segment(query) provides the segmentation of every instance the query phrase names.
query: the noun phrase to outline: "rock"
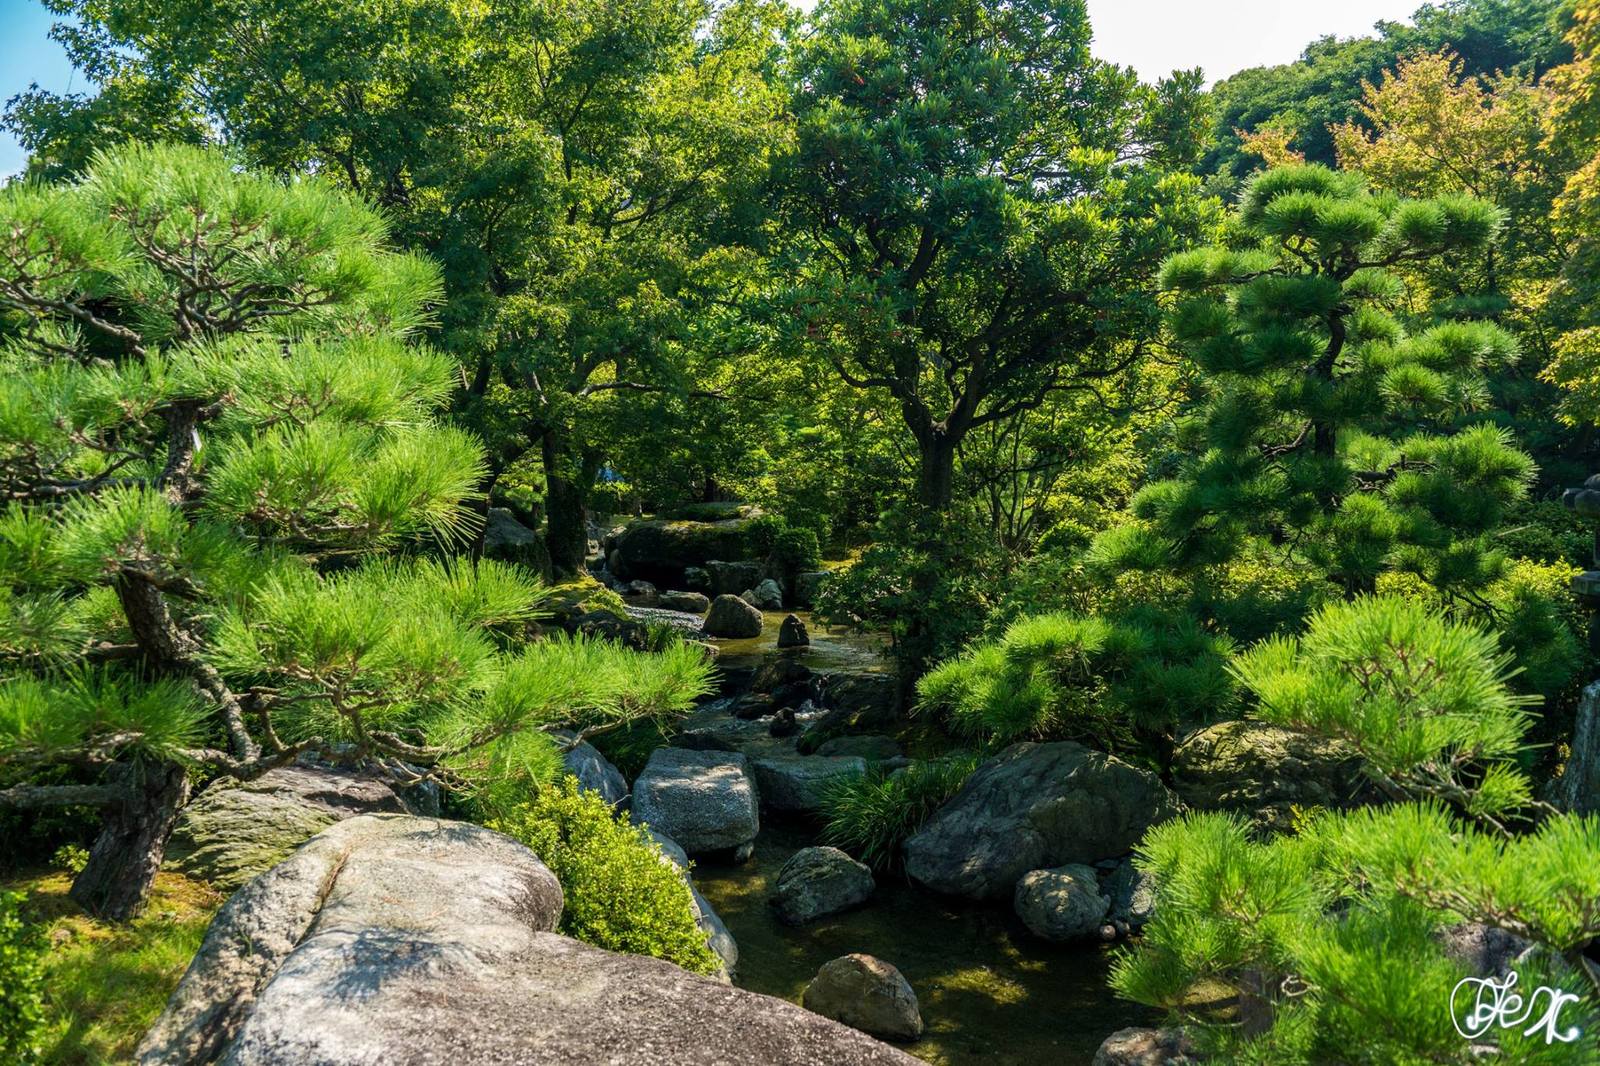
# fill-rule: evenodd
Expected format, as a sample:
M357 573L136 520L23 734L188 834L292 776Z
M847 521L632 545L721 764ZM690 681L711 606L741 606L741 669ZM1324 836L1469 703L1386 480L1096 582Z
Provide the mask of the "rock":
M1156 900L1156 888L1152 876L1136 868L1130 860L1124 859L1118 863L1101 885L1101 891L1110 900L1110 916L1114 921L1123 923L1132 929L1142 928L1153 916Z
M875 883L870 869L838 848L818 846L799 849L781 868L770 900L781 920L788 924L799 925L850 909L867 901L874 891Z
M691 856L738 850L753 842L759 829L758 794L748 759L740 753L663 748L654 751L633 785L633 817L675 841Z
M777 708L774 698L768 694L751 692L737 698L733 706L733 716L739 719L748 720L769 716L774 713Z
M654 607L660 605L660 596L655 585L647 581L635 579L624 584L620 590L620 595L632 605L644 607Z
M783 649L808 646L810 642L809 634L805 623L796 615L791 613L784 618L781 624L777 641L777 648Z
M935 891L981 900L1010 899L1018 880L1030 870L1097 861L1129 853L1149 826L1174 815L1178 805L1154 774L1073 742L1017 743L981 765L954 796L905 845L906 870L914 880Z
M564 752L563 761L566 771L576 777L580 787L598 793L614 808L626 803L629 793L628 784L622 773L594 747L585 741L581 741ZM571 732L558 731L552 734L564 744L570 743L575 736Z
M763 611L777 611L783 608L782 590L775 580L768 578L760 581L754 588L747 590L740 596L752 605Z
M789 707L783 707L772 717L768 731L771 737L789 737L798 733L799 727L795 708Z
M828 788L841 777L860 776L866 773L865 760L855 756L804 756L796 754L756 755L752 761L762 803L768 810L783 813L817 813L821 811Z
M825 741L841 735L893 731L901 724L898 708L899 691L895 678L889 674L875 673L825 674L824 700L829 710L825 716L801 737L798 748L804 752L815 752Z
M367 812L409 813L409 808L392 787L375 778L313 765L295 764L274 769L244 784L230 778L219 779L181 811L166 849L165 866L206 882L223 891L230 891L272 866L333 823Z
M1104 1041L1093 1059L1092 1066L1187 1066L1198 1061L1191 1041L1183 1031L1172 1029L1126 1028L1114 1033Z
M721 595L738 595L742 590L754 588L763 578L763 568L760 562L712 560L706 563L704 568L709 576L710 589L708 594L714 597Z
M536 531L518 521L509 508L491 507L486 516L483 540L483 553L486 557L521 564L547 577L550 572L550 560L544 540Z
M1371 797L1357 754L1345 744L1259 722L1241 720L1219 723L1196 731L1183 740L1173 756L1172 777L1174 790L1187 806L1201 810L1226 810L1244 814L1266 829L1283 830L1290 828L1293 807L1338 809L1358 805Z
M690 889L699 928L706 934L707 944L722 960L725 975L730 979L737 969L739 954L736 940L718 914L693 883L690 862L683 849L667 836L653 830L646 830L661 848L662 859L677 868Z
M555 934L562 899L556 880L531 851L509 838L469 824L396 816L362 816L329 828L285 862L245 886L222 908L172 999L136 1053L141 1066L313 1066L561 1063L565 1066L702 1066L738 1062L797 1063L806 1066L915 1066L915 1059L785 1002L692 974L661 960L607 952Z
M711 577L707 570L701 567L686 567L683 573L683 583L685 588L699 594L709 594L713 589Z
M710 521L678 519L635 520L609 537L608 561L613 572L622 580L641 578L660 584L684 585L687 569L694 568L710 570L712 560L754 560L765 554L756 544L758 528L752 519L740 517Z
M870 955L852 954L834 959L824 964L803 992L802 1003L806 1009L873 1035L897 1040L914 1041L921 1036L923 1026L914 990L895 967Z
M754 691L770 693L781 688L793 685L811 685L814 680L814 673L799 657L797 653L765 657L752 679L751 687Z
M758 637L762 633L763 621L761 612L738 597L729 595L720 595L712 602L704 624L704 632L707 636L737 639Z
M659 596L658 604L661 608L693 614L703 614L709 609L711 600L700 592L684 591L668 591Z
M1100 893L1098 880L1094 868L1079 864L1071 864L1055 868L1036 870L1025 874L1017 883L1014 895L1014 909L1025 926L1036 936L1056 942L1076 942L1099 938L1101 926L1109 910L1109 901Z
M817 750L817 754L826 756L833 755L857 755L869 761L882 761L900 757L903 753L901 746L894 738L882 735L836 737L821 744Z
M832 575L826 571L801 572L796 575L793 583L795 605L803 609L811 609L815 606L823 588Z
M1532 942L1502 929L1473 922L1461 922L1438 929L1434 935L1441 945L1446 956L1463 965L1477 977L1502 977L1508 974L1521 957L1534 946Z

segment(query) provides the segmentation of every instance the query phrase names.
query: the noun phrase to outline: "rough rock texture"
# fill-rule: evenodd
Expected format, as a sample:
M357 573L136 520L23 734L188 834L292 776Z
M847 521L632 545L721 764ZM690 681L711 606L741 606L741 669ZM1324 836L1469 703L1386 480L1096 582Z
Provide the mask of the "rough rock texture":
M408 807L390 786L374 778L314 766L292 765L272 770L252 781L241 783L229 778L220 779L181 811L166 850L166 866L228 892L284 859L287 855L333 823L362 813L409 813Z
M759 609L765 611L777 611L783 609L783 599L781 587L773 580L768 578L762 580L753 587L742 594L742 598Z
M690 889L695 909L697 924L706 935L707 945L722 959L724 974L730 979L737 969L739 954L737 942L719 915L694 884L692 880L690 862L685 852L670 837L650 829L649 834L660 846L663 860L676 867Z
M867 901L874 891L875 883L870 869L838 848L819 846L803 848L793 854L780 870L770 901L783 922L798 925L847 910Z
M534 530L523 524L507 508L491 507L486 518L483 541L483 554L487 557L522 564L541 574L549 575L550 561L547 548L542 537Z
M752 761L762 803L769 811L789 813L815 813L821 810L825 794L832 783L841 777L863 775L866 770L865 760L856 756L809 756L794 754L773 754L754 757Z
M782 1001L748 993L657 960L606 952L551 933L560 912L560 890L548 870L523 845L477 826L405 817L369 816L346 821L325 832L286 862L247 885L222 909L167 1009L138 1050L141 1066L441 1066L523 1066L701 1066L738 1062L914 1066L915 1059Z
M1155 775L1073 742L1015 744L980 766L958 793L905 844L906 869L912 878L935 891L982 900L1009 900L1017 881L1028 871L1074 863L1090 863L1128 853L1149 826L1175 814L1177 803Z
M733 518L716 521L699 521L675 519L636 520L608 538L608 558L612 571L622 580L641 578L660 584L681 585L687 568L709 568L710 561L755 559L763 554L755 543L756 525L749 518Z
M803 609L809 609L815 606L823 588L832 575L827 570L797 573L794 580L794 595L795 605Z
M619 591L621 596L631 605L643 607L655 607L660 606L660 595L656 586L650 582L636 579L628 582L621 587Z
M1509 973L1518 959L1534 946L1532 942L1502 929L1472 922L1462 922L1439 929L1434 935L1443 948L1446 956L1466 966L1474 975L1482 977L1502 977Z
M806 1009L874 1035L897 1040L917 1040L921 1035L923 1026L916 996L910 985L895 967L870 955L852 954L834 959L823 965L803 993L802 1002Z
M1156 889L1153 877L1136 868L1131 861L1125 859L1120 862L1102 882L1101 890L1110 901L1110 917L1135 929L1146 925L1155 912Z
M1061 867L1031 871L1017 882L1014 897L1014 909L1025 926L1036 936L1056 942L1084 941L1096 938L1110 908L1110 901L1100 893L1098 877L1092 866L1070 864Z
M679 747L700 750L738 751L753 757L771 755L794 755L796 750L794 737L774 737L769 730L769 719L742 720L729 713L736 700L709 702L683 720L674 744ZM814 708L795 710L796 725L803 730L824 714Z
M595 748L585 741L577 744L564 753L563 762L567 771L576 777L580 787L598 793L614 808L627 801L629 794L628 784L623 774ZM564 731L553 734L563 743L570 743L574 734Z
M709 609L711 600L701 592L683 591L668 591L660 595L658 605L664 609L694 614L703 614Z
M1212 725L1187 736L1175 752L1172 771L1174 789L1185 805L1202 810L1230 810L1245 814L1267 829L1288 829L1293 806L1337 809L1356 805L1368 798L1358 756L1346 745L1260 722L1239 720Z
M704 569L709 579L709 594L713 597L721 595L737 595L742 591L753 587L763 579L763 566L760 562L713 560L706 563Z
M809 632L803 620L796 615L791 613L784 618L781 624L777 641L777 648L782 649L804 647L810 644Z
M719 595L711 604L704 623L704 632L707 636L737 639L757 637L761 634L764 620L760 611L739 597L731 595Z
M871 761L879 761L897 758L903 755L901 745L894 738L883 735L866 735L864 736L842 736L824 742L817 749L818 755L855 755Z
M676 841L690 856L739 849L753 842L759 829L758 793L747 757L739 753L663 748L655 750L633 785L633 810L634 818Z
M1191 1041L1179 1030L1167 1029L1127 1028L1114 1033L1099 1047L1091 1066L1184 1066L1198 1062Z
M825 742L836 737L850 734L891 732L902 724L898 709L899 690L895 678L887 674L868 673L864 674L831 674L824 678L824 701L828 709L827 714L803 734L798 743L799 751L813 753Z

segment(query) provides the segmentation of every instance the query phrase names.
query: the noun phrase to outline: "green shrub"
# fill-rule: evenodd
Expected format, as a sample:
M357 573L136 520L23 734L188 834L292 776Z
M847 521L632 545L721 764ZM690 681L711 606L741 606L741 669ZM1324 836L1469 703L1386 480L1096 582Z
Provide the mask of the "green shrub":
M817 569L820 565L820 549L817 535L812 529L791 525L782 516L764 515L753 520L751 531L753 545L765 555L770 568L783 575L786 584L800 572Z
M1217 714L1232 704L1232 685L1225 666L1232 642L1203 630L1190 618L1141 610L1117 619L1061 613L1027 616L1011 624L997 640L980 642L925 674L917 683L919 707L943 712L957 732L1000 744L1024 737L1078 737L1112 748L1130 742L1133 729L1169 731L1180 721Z
M958 791L977 766L976 755L956 755L934 760L920 760L892 773L876 766L863 775L844 776L830 783L823 800L823 813L826 823L821 840L846 851L879 870L893 864L901 844Z
M698 926L690 888L676 867L662 857L659 847L645 831L614 811L599 794L580 789L572 776L540 790L534 799L489 825L527 844L556 875L565 894L560 932L607 950L663 958L695 973L714 974L722 968L719 957L708 947L706 935Z
M45 946L41 932L25 920L22 911L25 897L21 892L0 893L0 1062L21 1066L38 1061L43 1013L44 974L43 961Z

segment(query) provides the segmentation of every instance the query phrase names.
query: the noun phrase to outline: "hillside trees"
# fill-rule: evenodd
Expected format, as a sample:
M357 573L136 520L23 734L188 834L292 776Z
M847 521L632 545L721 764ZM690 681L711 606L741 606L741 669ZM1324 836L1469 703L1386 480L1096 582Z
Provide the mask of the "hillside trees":
M1175 108L1183 94L1142 89L1130 74L1092 59L1085 7L1074 0L1044 0L1018 5L956 0L931 5L900 0L843 0L817 8L817 32L800 46L795 62L797 144L779 171L796 282L777 299L788 337L854 388L876 392L898 416L916 450L917 503L937 515L952 504L958 451L973 430L1032 410L1063 391L1116 391L1138 366L1159 314L1145 286L1151 261L1202 232L1208 215L1192 180L1163 169L1173 140L1151 112Z
M705 667L691 653L639 660L609 645L527 642L542 594L535 579L510 567L380 557L404 548L458 544L472 529L468 503L484 473L483 447L468 433L438 421L455 376L448 358L410 341L441 291L437 270L422 258L392 250L379 214L320 180L278 181L238 171L220 154L189 148L130 148L96 158L83 182L65 186L13 185L0 192L0 483L9 502L0 519L0 802L25 808L64 804L100 808L104 825L72 893L89 910L119 919L137 912L160 862L168 832L196 774L251 777L303 755L362 765L406 783L431 778L468 790L535 777L554 760L544 727L588 728L685 705L704 685Z

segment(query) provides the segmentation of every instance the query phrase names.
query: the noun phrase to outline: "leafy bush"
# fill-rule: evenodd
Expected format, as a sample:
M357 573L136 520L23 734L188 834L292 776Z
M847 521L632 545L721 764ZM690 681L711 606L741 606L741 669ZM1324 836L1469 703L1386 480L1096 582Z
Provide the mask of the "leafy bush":
M25 898L21 892L0 893L0 1061L21 1066L38 1061L40 1053L40 1032L43 1016L44 969L42 961L45 947L41 932L25 920L22 911Z
M770 568L783 575L786 585L800 572L817 569L820 565L820 548L816 533L811 529L790 525L782 516L764 515L752 520L752 544L765 555Z
M978 643L924 675L916 684L920 708L944 712L957 732L999 744L1023 737L1083 737L1109 748L1129 743L1133 730L1168 731L1181 721L1215 714L1232 704L1233 688L1225 666L1232 642L1205 632L1191 619L1145 611L1116 619L1060 613L1029 616L1012 623L997 640Z
M690 889L677 867L663 857L658 846L644 830L617 813L598 794L580 789L574 777L568 776L541 790L532 801L488 824L528 845L557 877L565 894L560 932L608 950L663 958L695 973L715 974L722 963L707 944L706 935L698 926Z
M877 869L892 866L901 844L958 791L977 766L976 755L954 755L939 759L914 761L911 765L891 772L879 767L870 768L866 774L842 777L830 783L824 795L822 810L826 823L821 840L842 849Z

